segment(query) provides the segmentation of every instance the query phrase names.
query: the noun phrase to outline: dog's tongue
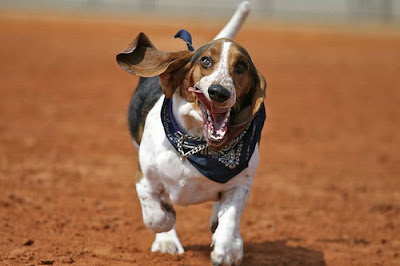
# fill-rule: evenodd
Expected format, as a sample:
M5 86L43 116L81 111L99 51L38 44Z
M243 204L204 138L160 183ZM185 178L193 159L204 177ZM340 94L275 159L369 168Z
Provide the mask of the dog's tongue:
M221 114L217 113L210 112L210 113L212 117L212 122L214 126L215 135L224 137L223 136L226 132L226 127L227 119L226 113Z

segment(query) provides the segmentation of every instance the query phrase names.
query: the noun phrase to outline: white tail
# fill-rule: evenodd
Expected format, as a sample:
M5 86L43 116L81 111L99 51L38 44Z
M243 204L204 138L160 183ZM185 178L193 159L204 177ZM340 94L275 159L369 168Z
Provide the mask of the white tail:
M250 5L249 1L243 1L238 7L236 11L232 17L226 25L214 39L214 40L218 39L223 38L233 39L239 30L246 19L249 13L250 7Z

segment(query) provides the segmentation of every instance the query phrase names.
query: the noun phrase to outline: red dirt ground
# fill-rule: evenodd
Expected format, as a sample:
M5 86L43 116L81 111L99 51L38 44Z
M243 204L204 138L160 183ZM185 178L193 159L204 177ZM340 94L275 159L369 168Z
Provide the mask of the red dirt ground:
M193 34L196 47L212 38L224 22L204 25L182 21L163 21L161 26L153 20L112 21L106 18L95 19L11 16L3 14L0 18L0 228L0 265L208 265L211 235L208 229L208 220L211 213L210 204L177 208L177 228L186 253L179 256L152 254L149 250L154 235L143 224L133 181L137 158L126 126L126 113L129 99L138 79L120 70L115 61L115 54L124 49L139 31L145 31L160 49L169 50L185 49L184 42L171 38L183 24ZM400 37L387 32L341 33L338 29L326 31L301 27L277 27L265 24L256 26L250 23L246 25L236 39L248 49L258 67L267 77L269 87L266 101L268 116L261 144L261 162L251 196L242 220L242 233L245 244L244 265L400 265Z

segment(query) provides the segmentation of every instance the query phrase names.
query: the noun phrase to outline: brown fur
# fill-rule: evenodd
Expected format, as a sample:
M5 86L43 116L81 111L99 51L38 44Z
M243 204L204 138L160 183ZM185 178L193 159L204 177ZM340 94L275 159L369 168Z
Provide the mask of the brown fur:
M247 127L251 122L264 100L266 84L263 76L257 71L246 50L238 44L230 40L224 39L217 40L203 46L193 52L186 51L172 52L165 52L157 50L146 35L141 32L137 37L124 52L117 55L117 60L120 66L127 71L132 74L144 77L148 77L159 75L162 88L164 93L167 98L171 98L176 88L180 87L180 95L196 107L196 97L186 89L192 86L204 76L211 74L219 61L223 42L228 41L232 42L229 59L229 71L235 85L237 97L237 101L233 109L227 136L224 140L225 143L229 142ZM210 56L213 61L213 66L207 69L200 66L200 59L204 56ZM240 60L246 64L247 68L243 73L235 73L235 65ZM190 127L194 122L188 116L185 121ZM217 149L223 145L218 145Z

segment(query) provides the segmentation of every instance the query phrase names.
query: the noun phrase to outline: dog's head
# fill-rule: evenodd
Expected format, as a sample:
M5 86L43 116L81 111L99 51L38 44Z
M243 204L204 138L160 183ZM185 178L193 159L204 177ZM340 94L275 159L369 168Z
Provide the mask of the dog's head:
M229 39L218 39L204 45L193 52L186 51L170 52L165 52L157 50L150 40L144 33L140 33L137 37L124 52L117 55L118 64L125 70L132 74L143 77L159 76L163 92L167 98L171 98L177 88L180 88L180 96L193 104L193 109L198 109L202 113L206 140L212 148L219 149L245 129L250 124L263 102L265 95L266 83L264 77L258 72L246 50L240 45Z

